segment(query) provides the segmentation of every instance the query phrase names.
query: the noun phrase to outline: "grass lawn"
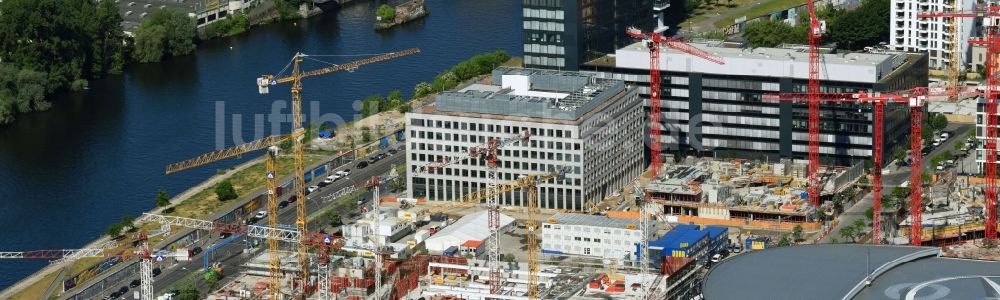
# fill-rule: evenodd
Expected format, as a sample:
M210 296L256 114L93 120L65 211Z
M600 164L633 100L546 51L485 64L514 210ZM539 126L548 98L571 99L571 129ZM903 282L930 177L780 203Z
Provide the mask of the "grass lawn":
M688 19L682 22L681 26L683 27L689 23L699 23L719 13L724 15L743 6L761 0L732 0L728 2L725 0L715 0L719 2L706 5L702 5L695 9Z
M214 186L210 186L175 206L175 210L171 215L201 219L206 218L213 213L219 208L231 202L219 201L214 191ZM234 174L229 179L240 198L247 196L252 192L265 185L265 167L263 163L258 163ZM277 172L280 177L292 173L294 163L292 158L286 156L278 159L277 164ZM314 156L306 156L304 165L308 166L319 161L319 158Z
M508 61L502 64L501 66L512 67L523 67L523 57L511 57Z
M713 23L716 28L724 28L732 24L735 19L744 16L751 18L762 15L804 4L805 2L801 0L755 0L746 2L752 2L750 8L744 11L723 18Z
M11 299L41 299L49 285L56 279L58 272L51 272L38 281L31 285L23 289L17 293L13 294Z

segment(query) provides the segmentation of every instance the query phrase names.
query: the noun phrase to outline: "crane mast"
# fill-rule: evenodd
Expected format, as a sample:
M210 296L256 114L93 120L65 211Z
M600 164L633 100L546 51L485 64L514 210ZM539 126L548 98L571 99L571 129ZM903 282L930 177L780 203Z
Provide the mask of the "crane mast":
M310 71L302 71L300 66L302 62L308 55L300 52L295 54L292 60L292 70L290 76L282 77L271 75L264 75L257 79L258 92L266 95L269 91L268 86L291 82L292 108L292 124L294 132L292 137L293 143L294 171L294 188L296 197L301 200L296 202L296 229L300 232L307 232L307 210L305 192L303 147L304 134L302 110L302 78L321 75L339 71L352 71L363 65L371 64L418 53L421 49L415 48L376 56L343 64L339 64ZM309 278L310 263L309 258L309 246L303 243L299 243L296 248L296 255L299 265L303 294L305 294L306 282Z
M997 241L997 173L997 125L998 92L1000 92L1000 80L997 75L998 67L997 55L1000 55L1000 38L997 26L1000 15L1000 6L989 4L970 10L958 10L957 6L950 12L922 12L917 14L918 18L983 18L983 33L981 38L969 40L969 44L985 46L986 52L985 73L986 73L984 85L980 86L981 94L984 98L985 117L984 126L984 152L985 162L983 166L985 186L985 213L986 224L984 233L986 245L994 245ZM914 226L919 224L920 219L914 218L913 222Z

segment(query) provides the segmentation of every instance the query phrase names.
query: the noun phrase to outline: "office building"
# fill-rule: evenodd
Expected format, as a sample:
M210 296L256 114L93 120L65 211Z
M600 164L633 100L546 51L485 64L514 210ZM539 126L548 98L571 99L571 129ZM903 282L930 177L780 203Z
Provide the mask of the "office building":
M892 0L891 4L889 48L898 51L928 53L928 67L937 70L947 70L950 64L952 39L950 27L952 26L950 19L946 18L918 18L918 13L929 12L952 12L956 7L961 10L970 10L975 6L976 0ZM974 18L958 18L959 27L955 32L958 36L960 70L964 70L970 60L968 39L973 31Z
M568 170L563 179L544 182L538 186L538 201L541 208L581 210L586 200L599 200L623 187L643 171L642 134L643 113L641 101L635 89L618 80L601 79L576 72L529 69L500 68L493 71L492 83L461 86L457 90L440 93L433 103L406 114L407 155L407 185L409 197L451 201L487 186L489 179L485 161L474 157L427 173L416 174L420 169L443 158L467 153L469 147L481 145L494 138L505 138L528 133L529 141L516 143L499 150L498 180L502 182L516 180L520 175L545 173L557 169ZM522 206L528 200L523 191L515 191L501 196L501 204Z
M585 214L559 213L542 223L542 253L587 256L602 258L635 260L636 256L637 246L641 241L642 234L638 224L638 220L632 219L615 218Z
M582 63L611 52L633 41L625 33L627 27L636 27L647 31L653 30L655 25L654 12L660 13L669 7L669 2L660 0L602 0L580 1L558 0L523 0L523 29L524 63L526 67L568 70L577 70Z
M725 64L721 65L671 49L666 49L660 57L661 79L662 134L661 139L663 153L679 153L777 160L781 158L805 159L808 155L808 105L788 102L765 101L764 94L786 92L806 92L808 76L808 51L803 47L779 48L747 48L719 42L700 42L691 44L724 60ZM927 84L927 55L900 53L877 54L869 53L822 54L821 91L827 93L843 93L861 90L886 91L904 90ZM873 133L873 119L872 106L868 104L823 104L821 108L821 163L845 165L871 157ZM615 51L616 55L596 59L585 65L585 69L594 70L599 77L624 80L637 85L641 93L648 97L649 52L640 42ZM897 145L905 145L909 127L909 108L903 105L888 105L885 110L884 139L885 157Z

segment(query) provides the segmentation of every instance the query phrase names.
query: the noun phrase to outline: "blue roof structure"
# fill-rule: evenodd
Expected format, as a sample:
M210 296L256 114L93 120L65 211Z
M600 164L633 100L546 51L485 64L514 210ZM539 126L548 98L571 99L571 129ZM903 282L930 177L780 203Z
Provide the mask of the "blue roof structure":
M704 231L708 231L711 240L718 240L720 237L720 235L724 235L727 233L728 229L727 227L717 226L706 226Z

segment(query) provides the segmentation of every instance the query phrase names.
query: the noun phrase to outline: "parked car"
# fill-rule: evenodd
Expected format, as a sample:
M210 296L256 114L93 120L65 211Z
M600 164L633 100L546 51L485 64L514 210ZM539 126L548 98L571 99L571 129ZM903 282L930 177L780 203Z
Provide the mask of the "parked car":
M350 168L342 170L336 172L336 175L338 175L341 177L345 177L349 175L350 173Z
M396 154L398 151L395 149L389 149L387 152L387 156L391 156Z
M355 167L358 169L362 169L368 166L368 163L364 161L361 161L360 163L359 161Z
M254 216L254 218L259 219L261 219L265 218L268 214L269 213L265 210L259 210Z
M710 260L713 263L717 263L721 261L722 257L722 255L720 254L716 254L712 256Z
M335 181L339 179L342 176L335 174L327 177L328 180Z
M328 179L325 180L317 184L317 186L321 188L324 187L328 186L328 185L332 184L333 181Z
M130 287L124 286L122 286L118 291L119 293L124 294L128 292L129 288Z
M287 200L279 202L278 207L279 208L284 208L288 206L289 204L290 203Z
M121 297L121 293L120 293L116 291L116 292L111 293L108 297L110 298L108 299L119 299L117 298Z
M157 267L153 269L152 272L153 277L155 277L161 274L162 272L160 268L158 267Z
M135 288L140 286L141 282L139 279L136 279L132 281L131 282L129 285L130 287Z
M311 193L319 189L321 187L314 185L307 188L307 193Z
M197 246L191 249L191 254L192 256L200 254L203 250L200 246Z
M291 195L287 201L289 202L287 203L295 203L297 200L297 195Z

